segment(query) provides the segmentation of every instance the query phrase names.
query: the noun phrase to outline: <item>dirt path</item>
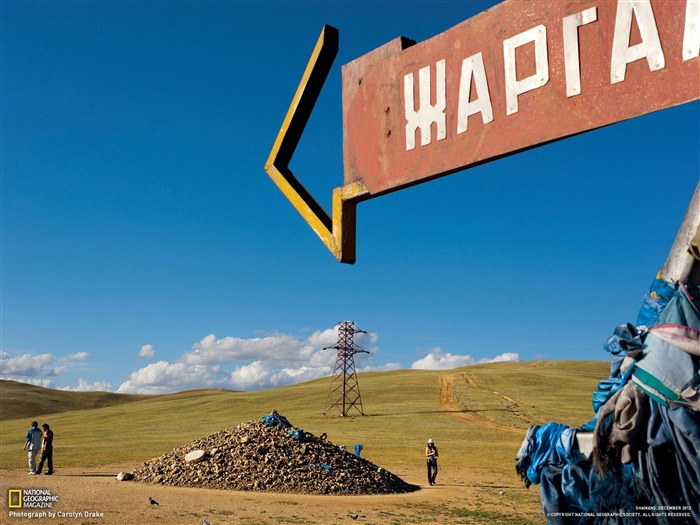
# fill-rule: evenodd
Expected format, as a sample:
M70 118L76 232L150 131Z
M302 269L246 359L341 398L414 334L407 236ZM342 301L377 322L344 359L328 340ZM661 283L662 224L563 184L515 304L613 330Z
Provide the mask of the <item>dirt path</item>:
M373 496L317 496L239 492L157 486L133 482L120 482L115 479L116 472L130 470L134 465L93 470L61 469L52 476L30 476L23 470L0 470L0 485L4 502L0 518L2 524L30 523L34 524L99 525L184 524L201 525L204 518L212 525L231 524L320 524L327 525L347 523L382 524L394 525L415 523L432 524L519 524L542 523L536 492L526 490L511 480L505 485L496 479L485 479L483 475L455 472L442 473L438 485L432 487L425 485L417 492L401 495ZM59 498L52 509L10 509L10 490L44 490ZM408 482L420 484L423 473L421 469L397 473ZM9 513L47 512L54 512L56 517L30 518ZM149 496L160 504L149 505Z
M457 417L465 421L479 425L486 426L504 431L520 433L523 431L510 426L499 424L484 415L480 414L478 410L470 410L467 408L458 406L454 399L454 375L444 375L440 377L440 389L439 398L441 407L446 411L452 413ZM471 388L480 388L477 384L466 375L465 379ZM490 391L496 396L512 401L513 404L517 404L517 402L495 391Z

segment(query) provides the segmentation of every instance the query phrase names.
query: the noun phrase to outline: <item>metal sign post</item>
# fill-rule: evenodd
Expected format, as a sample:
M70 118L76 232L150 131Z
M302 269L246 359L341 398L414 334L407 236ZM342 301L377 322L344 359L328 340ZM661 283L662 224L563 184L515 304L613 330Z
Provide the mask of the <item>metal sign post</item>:
M695 190L666 261L660 273L660 277L668 281L673 282L686 279L692 284L700 284L700 181Z
M344 186L334 189L332 215L328 215L312 198L287 167L337 50L337 30L325 26L265 167L266 171L340 262L355 262L355 206L359 202L553 141L700 98L700 2L693 0L573 0L565 2L546 0L508 0L421 43L401 37L342 67Z

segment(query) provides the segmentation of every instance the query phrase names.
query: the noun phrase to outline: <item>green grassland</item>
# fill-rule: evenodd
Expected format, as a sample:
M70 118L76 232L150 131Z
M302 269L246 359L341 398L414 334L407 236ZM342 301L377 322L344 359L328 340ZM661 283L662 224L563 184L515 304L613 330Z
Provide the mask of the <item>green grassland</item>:
M25 433L31 421L48 422L55 433L55 460L57 467L97 468L107 465L137 465L193 440L262 416L275 409L294 425L316 435L326 432L333 443L347 445L350 450L356 442L364 445L362 456L380 465L390 465L399 475L402 467L414 466L423 453L424 441L431 436L439 445L442 464L513 477L514 457L529 426L554 421L576 427L592 418L591 395L598 381L609 375L609 364L604 362L577 361L530 362L477 365L454 370L432 371L408 370L360 373L359 380L365 416L340 417L334 409L324 416L329 383L327 378L286 387L254 392L239 392L220 390L197 390L157 396L120 396L111 394L61 392L3 381L0 400L0 469L25 468L26 455L21 452Z

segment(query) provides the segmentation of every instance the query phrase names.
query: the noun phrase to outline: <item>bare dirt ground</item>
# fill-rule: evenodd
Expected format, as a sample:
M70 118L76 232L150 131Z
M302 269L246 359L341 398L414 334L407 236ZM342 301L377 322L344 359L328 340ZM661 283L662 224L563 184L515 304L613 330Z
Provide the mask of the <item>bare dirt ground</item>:
M394 472L407 481L421 486L421 490L409 494L378 496L319 496L241 492L150 485L132 481L120 482L114 478L119 471L132 471L134 465L105 467L98 470L60 469L52 476L29 476L25 470L0 470L0 486L5 501L0 516L0 524L24 523L61 525L133 525L138 524L201 525L204 518L212 525L233 524L333 524L352 523L400 525L413 523L436 524L514 524L545 523L539 510L537 490L525 490L515 476L503 483L483 473L453 472L443 469L435 486L427 486L422 468ZM51 509L10 509L10 490L46 489L59 499ZM47 512L41 517L19 516L11 513ZM149 505L149 496L160 504Z

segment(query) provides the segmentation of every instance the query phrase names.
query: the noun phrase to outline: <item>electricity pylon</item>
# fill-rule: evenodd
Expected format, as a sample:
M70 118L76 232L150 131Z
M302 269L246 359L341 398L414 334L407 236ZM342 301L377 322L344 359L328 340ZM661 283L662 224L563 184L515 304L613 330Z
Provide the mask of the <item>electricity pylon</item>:
M354 344L353 339L355 333L367 333L357 327L354 322L346 321L339 323L338 336L338 341L335 345L324 348L323 350L334 348L338 351L334 373L330 385L326 403L329 407L323 412L324 416L333 406L338 407L342 417L346 416L353 407L362 415L364 415L354 361L354 355L358 353L370 353Z

